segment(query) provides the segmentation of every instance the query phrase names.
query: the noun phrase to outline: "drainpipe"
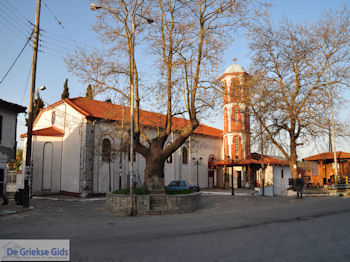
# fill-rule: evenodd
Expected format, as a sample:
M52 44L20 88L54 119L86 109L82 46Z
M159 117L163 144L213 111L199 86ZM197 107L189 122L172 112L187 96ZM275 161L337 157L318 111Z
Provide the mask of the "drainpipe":
M93 195L94 191L94 177L95 169L94 171L95 161L95 126L96 120L94 120L93 123L93 135L92 152L92 170L91 187L91 192Z
M63 161L63 156L64 140L66 132L66 116L67 106L65 102L64 106L65 104L64 115L64 119L63 128L64 134L62 138L61 145L61 160L60 177L60 185L59 190L62 191L61 188L62 190L62 177Z
M176 180L176 166L175 162L176 160L175 156L176 156L174 153L174 159L172 159L173 174L173 180ZM174 141L174 132L172 132L172 144Z

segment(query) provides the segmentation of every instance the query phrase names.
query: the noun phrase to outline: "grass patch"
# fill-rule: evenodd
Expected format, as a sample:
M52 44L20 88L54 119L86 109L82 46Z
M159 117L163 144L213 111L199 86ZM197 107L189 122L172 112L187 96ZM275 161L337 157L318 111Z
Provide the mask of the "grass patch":
M186 189L182 190L166 190L166 194L171 195L177 195L186 194L190 194L194 193L194 191L189 189Z
M140 188L134 188L134 194L137 195L149 195L150 193L148 189ZM114 194L118 194L129 195L130 193L130 188L126 188L126 189L117 190L113 191Z

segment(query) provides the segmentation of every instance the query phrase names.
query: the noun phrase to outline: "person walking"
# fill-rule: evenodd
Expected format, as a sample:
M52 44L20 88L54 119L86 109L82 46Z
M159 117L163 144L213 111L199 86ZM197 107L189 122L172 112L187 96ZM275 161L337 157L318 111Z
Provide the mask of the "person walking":
M301 173L300 174L299 172L298 177L296 181L297 189L297 198L298 200L300 195L300 199L303 199L302 192L304 184L304 180Z

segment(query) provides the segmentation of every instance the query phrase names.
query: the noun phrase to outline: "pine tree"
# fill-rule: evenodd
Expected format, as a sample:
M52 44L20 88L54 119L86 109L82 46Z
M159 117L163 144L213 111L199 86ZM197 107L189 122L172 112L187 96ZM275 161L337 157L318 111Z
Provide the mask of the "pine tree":
M93 99L93 93L92 89L91 84L89 84L86 91L86 96L84 97L91 99Z
M61 96L62 99L66 99L69 98L69 92L68 83L68 79L66 79L64 84L64 88L63 92Z

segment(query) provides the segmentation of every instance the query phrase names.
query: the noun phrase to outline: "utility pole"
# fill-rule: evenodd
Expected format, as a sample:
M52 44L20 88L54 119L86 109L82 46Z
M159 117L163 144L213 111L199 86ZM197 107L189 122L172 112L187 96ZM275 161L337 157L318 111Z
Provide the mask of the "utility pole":
M264 157L264 148L263 133L262 126L260 123L260 144L261 158L261 162L262 178L262 194L264 197L265 193L265 188L264 190L265 184L265 174Z
M331 87L331 108L332 120L333 142L334 160L335 168L334 166L335 172L335 177L337 180L338 176L338 166L336 152L335 132L335 125L334 116L334 112L333 105L334 107L333 96L333 90Z
M132 76L131 74L132 82L131 80L130 101L130 186L130 216L134 216L134 196L133 198L134 190L134 172L133 167L134 145L134 81L134 72L135 74L134 68L135 64L134 63L134 38L135 28L134 19L132 19L132 28L131 37L132 45L131 43L132 50L128 55L132 58L128 61L131 61L131 70Z
M25 171L24 190L23 203L23 207L29 208L29 202L30 184L32 177L31 159L32 143L33 116L33 103L35 91L36 76L37 56L38 50L39 28L40 14L41 0L37 0L36 3L35 26L34 31L33 54L32 58L31 77L31 83L29 104L28 111L28 121L27 144L26 152Z

